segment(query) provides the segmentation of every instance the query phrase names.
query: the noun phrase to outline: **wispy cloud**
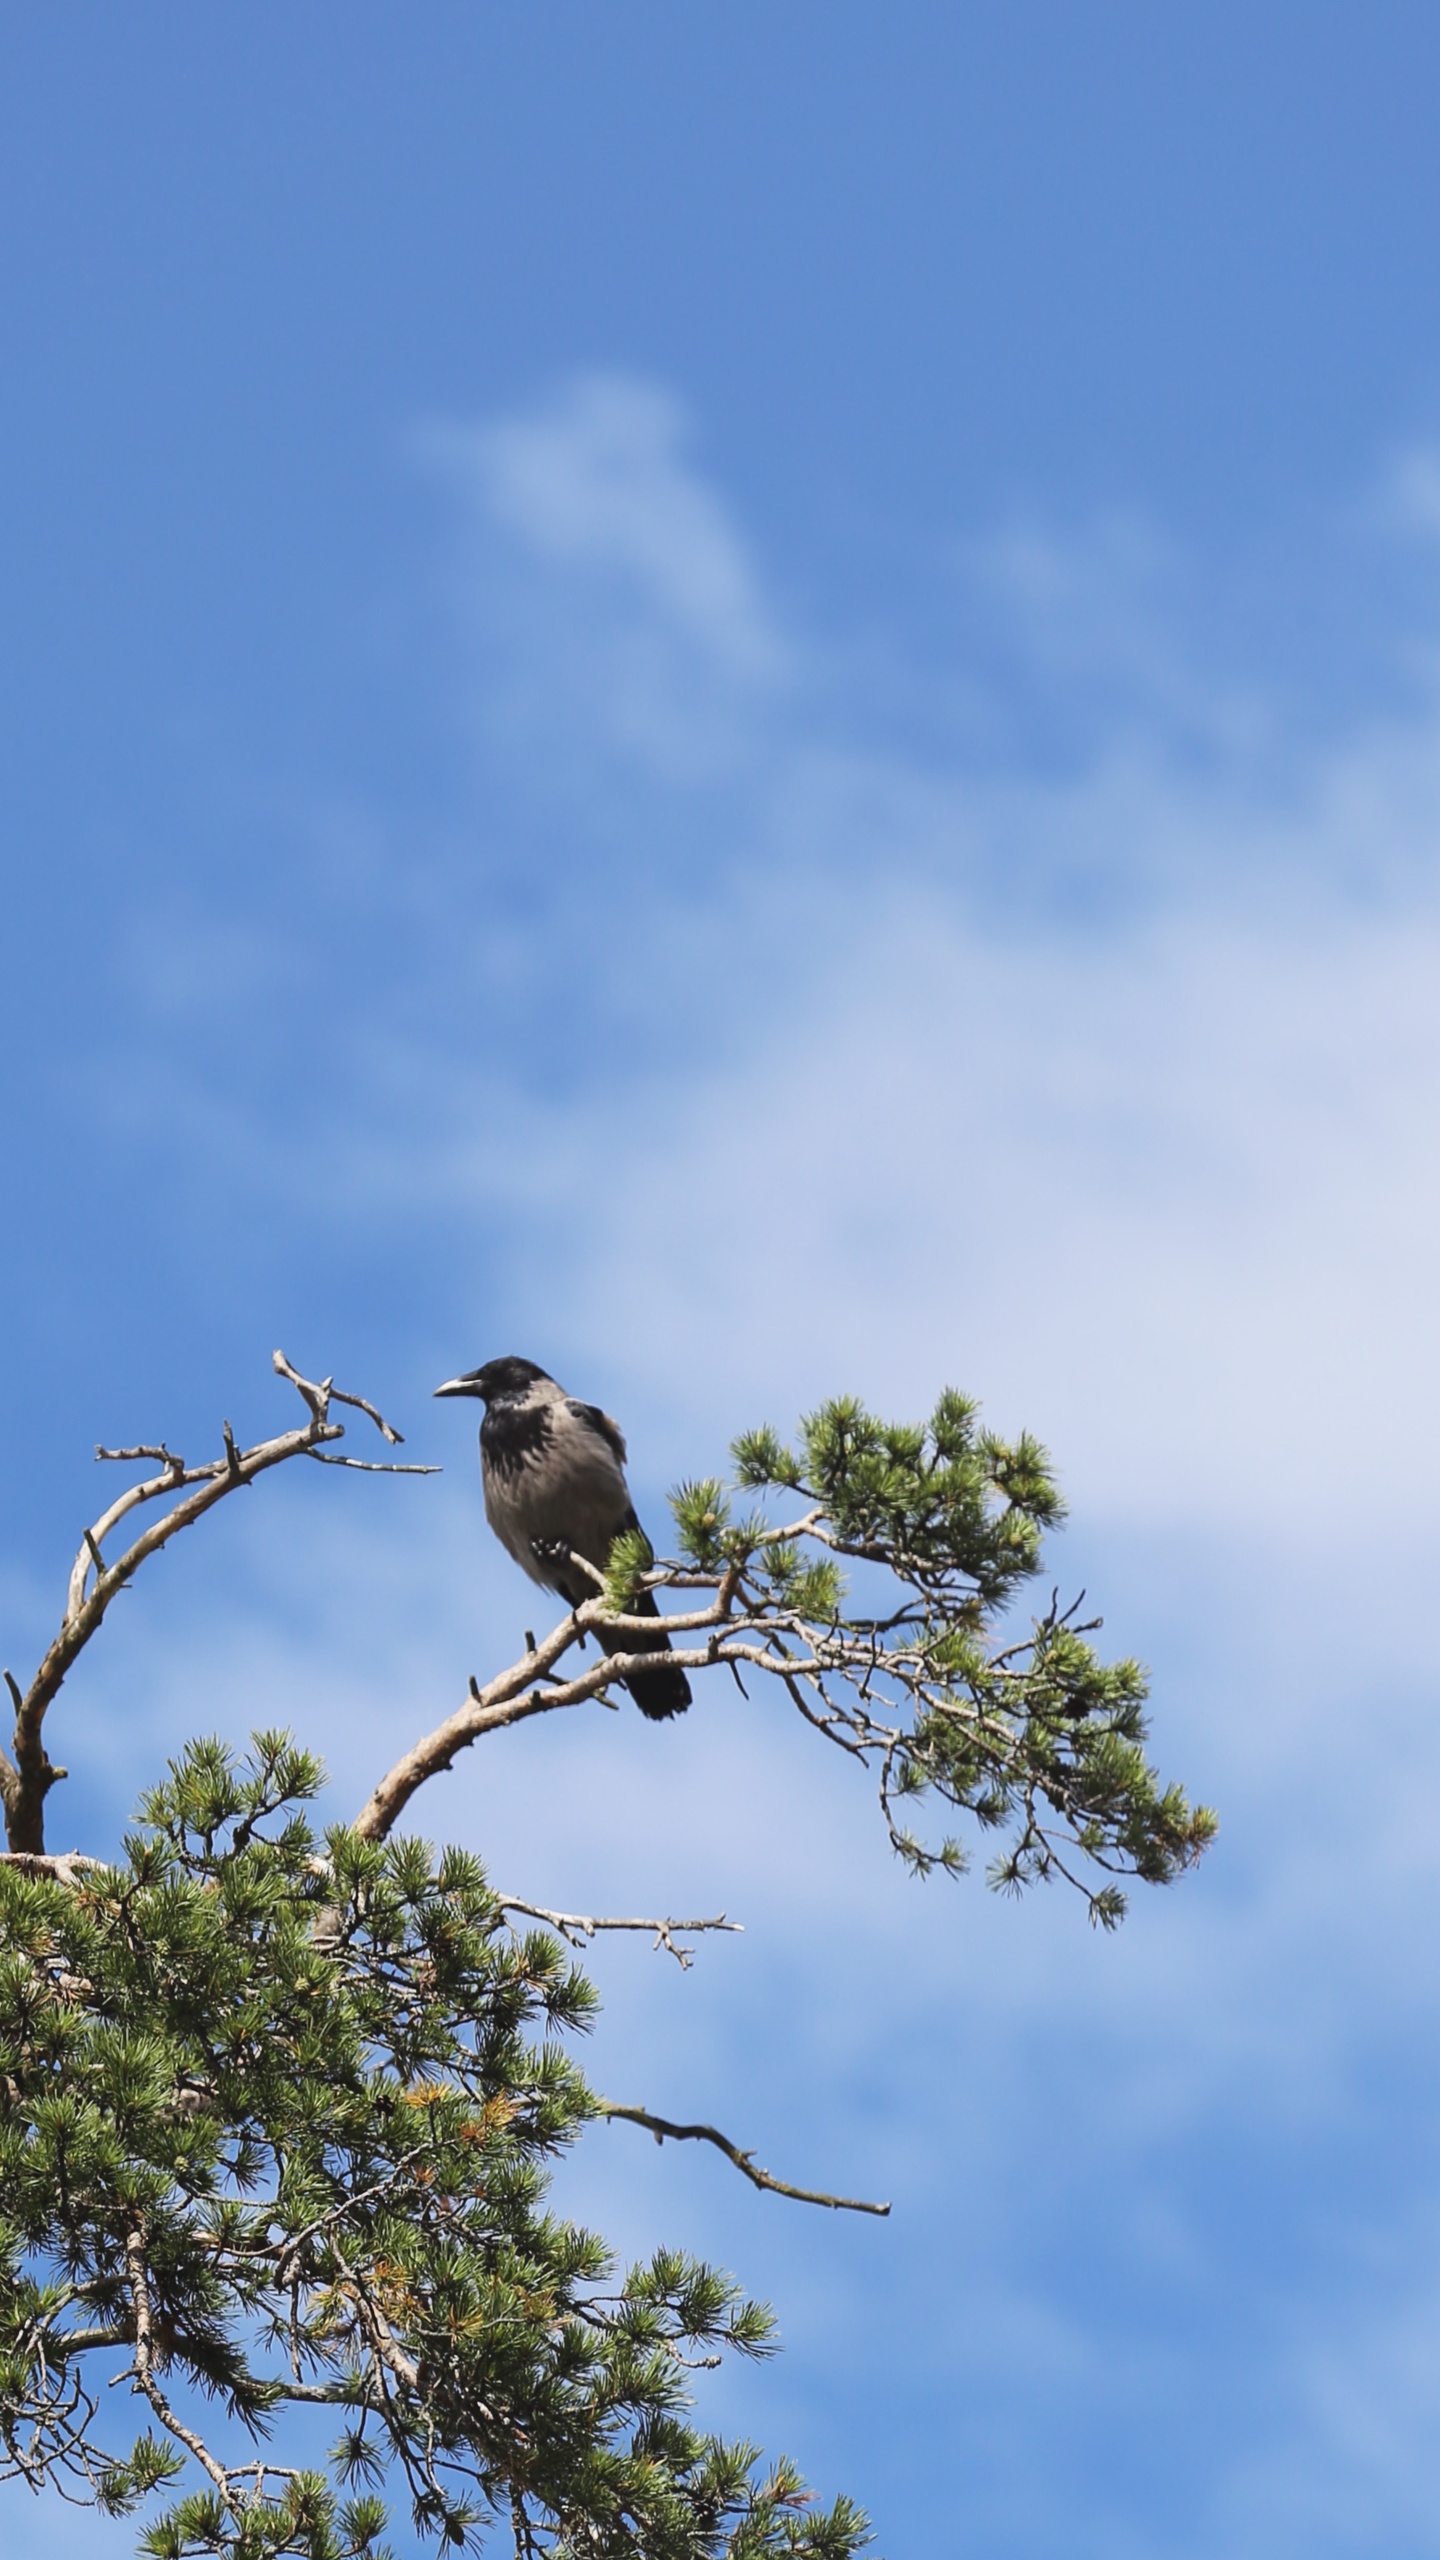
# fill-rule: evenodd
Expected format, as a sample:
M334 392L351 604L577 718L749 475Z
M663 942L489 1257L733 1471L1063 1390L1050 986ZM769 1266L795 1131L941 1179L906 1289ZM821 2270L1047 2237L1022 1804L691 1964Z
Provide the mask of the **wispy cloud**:
M375 1051L386 1111L350 1122L364 1173L411 1207L498 1222L513 1241L512 1294L541 1334L634 1372L692 1432L701 1416L816 1393L840 1374L909 1403L957 1373L1048 1429L1084 1502L1110 1520L1167 1518L1218 1531L1352 1540L1351 1489L1382 1475L1393 1503L1426 1503L1438 1380L1428 1312L1440 1273L1440 1036L1433 996L1440 953L1440 724L1431 710L1361 724L1255 782L1245 752L1201 777L1169 748L1138 677L1121 734L1068 779L978 773L841 731L823 670L781 626L742 536L685 454L675 410L655 391L609 379L463 440L468 500L542 592L559 662L521 650L544 717L564 735L573 648L595 664L587 718L617 760L634 749L633 705L605 689L638 631L664 705L688 667L722 671L729 721L764 737L714 839L705 778L686 783L710 859L644 872L644 897L627 904L608 853L605 890L586 896L583 831L568 873L585 930L537 945L532 984L549 1041L586 1044L583 1070L551 1097L523 1054L478 1034ZM1106 578L1107 543L1069 559L1050 541L1040 583L1066 624L1066 666L1126 629L1130 565ZM631 777L628 805L639 838L676 826L672 771L652 804ZM512 643L510 586L473 597L500 654ZM524 796L534 737L504 746L512 791ZM779 668L798 688L777 720ZM583 1282L565 1239L583 1239Z
M495 689L496 661L488 656L487 714L539 718L552 729L556 695L564 698L572 754L584 743L575 731L598 719L611 745L659 779L696 784L713 778L743 752L757 714L790 677L793 656L767 606L757 571L730 515L688 459L689 425L671 394L623 376L592 374L535 415L475 428L431 427L420 440L420 452L447 476L469 514L469 536L488 595L503 591L507 678Z
M476 431L467 444L491 515L540 558L565 570L608 578L694 643L700 652L744 679L771 679L783 668L787 654L773 629L755 571L727 511L687 459L687 420L670 393L622 376L592 376L578 383L549 413Z
M1432 537L1440 534L1440 450L1429 444L1411 445L1397 454L1381 479L1379 511L1383 520L1387 515L1399 532Z

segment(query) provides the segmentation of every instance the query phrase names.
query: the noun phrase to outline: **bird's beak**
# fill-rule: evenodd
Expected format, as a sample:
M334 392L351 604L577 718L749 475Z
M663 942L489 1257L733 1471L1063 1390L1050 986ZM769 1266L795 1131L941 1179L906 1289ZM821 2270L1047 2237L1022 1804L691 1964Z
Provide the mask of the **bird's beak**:
M481 1391L473 1380L465 1377L457 1377L441 1384L433 1393L437 1397L477 1396Z

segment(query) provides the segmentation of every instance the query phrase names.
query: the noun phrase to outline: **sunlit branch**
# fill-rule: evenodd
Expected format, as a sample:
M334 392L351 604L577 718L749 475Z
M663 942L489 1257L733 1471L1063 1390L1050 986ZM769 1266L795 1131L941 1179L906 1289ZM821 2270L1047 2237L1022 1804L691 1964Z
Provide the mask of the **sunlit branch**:
M560 1912L500 1893L496 1898L503 1910L518 1913L554 1929L574 1947L583 1947L597 1934L611 1931L651 1934L656 1951L663 1950L673 1955L683 1970L691 1968L693 1952L676 1943L676 1933L692 1935L708 1932L743 1933L743 1924L732 1922L724 1915L699 1919L606 1917Z

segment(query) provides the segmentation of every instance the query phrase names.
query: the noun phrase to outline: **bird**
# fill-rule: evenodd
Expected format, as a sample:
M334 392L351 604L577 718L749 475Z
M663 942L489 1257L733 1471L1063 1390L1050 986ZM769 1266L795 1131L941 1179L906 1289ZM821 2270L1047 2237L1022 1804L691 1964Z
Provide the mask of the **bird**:
M545 1370L526 1358L505 1355L441 1384L436 1397L474 1397L486 1406L478 1435L486 1519L502 1545L533 1581L558 1593L573 1609L597 1595L594 1584L569 1561L572 1553L603 1570L616 1536L640 1527L624 1474L626 1443L617 1423L599 1407L573 1399ZM623 1684L644 1717L659 1722L683 1712L691 1702L690 1684L679 1665L657 1662L655 1668L629 1674ZM670 1635L612 1632L597 1624L594 1631L606 1654L670 1653ZM648 1588L632 1596L626 1615L660 1618L654 1595Z

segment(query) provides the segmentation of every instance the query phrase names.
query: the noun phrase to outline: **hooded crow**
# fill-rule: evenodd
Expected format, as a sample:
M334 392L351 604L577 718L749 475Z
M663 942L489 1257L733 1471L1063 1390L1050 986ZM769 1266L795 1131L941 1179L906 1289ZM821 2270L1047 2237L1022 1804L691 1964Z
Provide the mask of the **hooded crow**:
M505 1549L534 1581L559 1593L573 1609L596 1594L593 1584L555 1552L568 1549L603 1570L616 1535L639 1527L624 1473L626 1445L617 1424L598 1407L573 1400L540 1366L509 1355L441 1384L435 1395L478 1398L486 1406L479 1437L486 1518ZM679 1666L657 1663L656 1669L633 1674L624 1683L644 1716L664 1720L688 1707L692 1691ZM606 1653L669 1653L669 1635L610 1634L598 1626L594 1631ZM626 1614L659 1618L655 1597L648 1590L635 1596Z

